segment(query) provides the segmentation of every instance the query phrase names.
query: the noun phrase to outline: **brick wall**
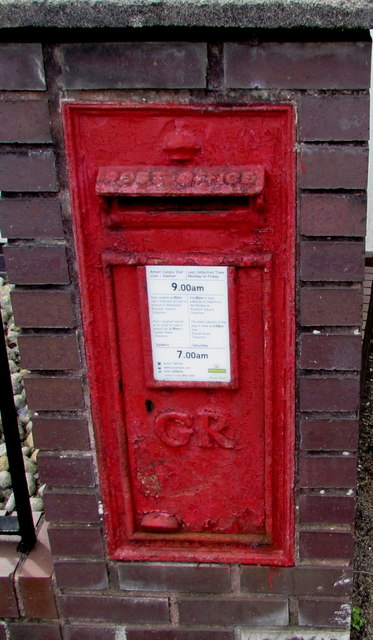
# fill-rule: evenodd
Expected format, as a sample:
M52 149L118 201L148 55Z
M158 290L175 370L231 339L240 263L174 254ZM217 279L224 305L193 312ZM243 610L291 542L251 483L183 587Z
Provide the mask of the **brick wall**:
M0 638L39 640L127 639L132 640L249 640L327 637L334 640L347 639L351 588L359 397L360 335L365 220L365 193L367 169L368 104L370 46L363 33L360 41L292 41L283 33L276 41L219 42L217 33L206 42L109 42L68 44L21 42L0 44L0 216L2 235L10 240L4 250L9 280L17 285L13 295L15 319L22 331L19 342L23 367L31 370L26 385L29 406L38 414L33 419L41 479L46 483L45 510L55 574L45 576L48 596L53 582L57 610L52 605L41 610L36 597L25 604L25 589L34 590L32 582L12 583L12 566L4 579L0 575L0 589L10 597L0 601ZM294 567L278 568L252 566L111 562L107 556L89 404L85 359L59 102L66 99L93 101L148 101L185 103L294 103L297 114L299 271L298 276L298 396L296 561Z

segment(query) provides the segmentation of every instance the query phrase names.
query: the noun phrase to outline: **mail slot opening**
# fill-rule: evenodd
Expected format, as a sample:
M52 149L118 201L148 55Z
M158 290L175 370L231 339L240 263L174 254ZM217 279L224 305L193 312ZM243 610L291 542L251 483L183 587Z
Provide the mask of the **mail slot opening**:
M248 196L241 196L237 197L231 196L223 196L219 197L207 196L202 196L198 197L192 196L174 196L173 195L160 197L143 197L139 196L117 197L113 203L113 208L118 212L124 213L127 211L137 211L141 212L146 211L152 212L165 211L169 212L192 213L196 211L203 211L207 213L211 212L215 213L221 211L232 211L238 209L248 209L253 199Z
M118 228L128 226L138 226L151 225L158 226L183 225L188 226L205 225L218 226L226 224L227 215L232 223L251 225L254 228L263 227L267 224L265 196L262 194L258 196L199 196L132 196L105 196L101 198L100 208L104 225L110 228Z

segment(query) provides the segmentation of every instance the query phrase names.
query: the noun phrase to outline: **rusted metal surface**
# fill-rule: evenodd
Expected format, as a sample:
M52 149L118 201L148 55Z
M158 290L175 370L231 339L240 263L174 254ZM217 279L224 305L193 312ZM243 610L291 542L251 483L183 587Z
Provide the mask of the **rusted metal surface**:
M235 167L230 169L225 166L221 167L152 167L148 169L143 166L136 167L107 167L100 169L96 188L98 195L156 196L160 195L173 197L180 196L233 196L258 195L264 189L264 169L260 167Z
M242 108L67 104L64 111L92 404L96 432L110 553L113 558L287 564L293 559L292 483L293 479L294 361L294 154L293 112L291 106ZM225 382L155 379L145 269L151 265L227 268L231 373Z

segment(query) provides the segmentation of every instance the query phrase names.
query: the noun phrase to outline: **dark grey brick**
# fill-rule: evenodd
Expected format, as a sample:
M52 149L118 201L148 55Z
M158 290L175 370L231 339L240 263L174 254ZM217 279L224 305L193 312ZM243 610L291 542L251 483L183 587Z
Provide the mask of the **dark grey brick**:
M35 246L31 247L15 246L5 246L4 251L7 273L10 281L14 284L69 284L69 278L68 268L66 260L66 251L64 246L55 246Z
M191 599L179 601L180 622L183 624L220 624L229 625L246 624L259 625L263 627L268 626L280 626L288 624L288 604L286 599L274 599L269 596L265 599L253 598L246 597L233 600L223 599Z
M324 326L322 325L333 326L354 325L361 326L362 293L361 288L338 288L309 287L301 289L300 295L300 318L302 326Z
M14 316L17 326L25 328L72 328L74 325L74 319L71 296L68 291L32 289L31 291L18 289L13 291L11 296Z
M46 86L43 66L42 49L41 45L37 43L6 43L0 44L0 90L45 90Z
M369 97L365 95L361 96L340 95L324 96L301 96L299 108L299 132L301 140L316 141L332 141L369 140Z
M346 146L322 146L304 145L301 153L300 162L299 183L301 188L306 189L366 189L367 185L368 153L368 149L360 147Z
M309 89L313 88L326 89L339 89L370 88L370 43L366 42L269 42L256 45L236 43L229 43L225 45L225 81L227 87L238 88L268 88Z
M169 623L168 601L167 598L130 598L125 596L121 597L108 593L104 595L62 595L60 598L60 605L63 616L69 619L81 619L109 621L119 623Z
M205 88L206 82L207 46L203 43L163 42L127 42L123 43L100 43L66 44L62 45L64 84L67 89L124 88Z
M46 143L51 141L50 121L47 101L23 100L25 101L8 101L0 102L0 141L5 142L28 143Z
M11 192L54 192L58 191L58 187L54 156L53 152L49 150L35 150L22 152L4 153L0 154L0 190Z
M218 566L171 564L166 564L122 563L118 566L119 582L120 588L127 590L162 591L172 591L202 593L204 592L219 593L230 591L230 567L223 565Z
M59 200L48 198L47 199L35 198L15 199L5 198L0 201L0 224L3 237L8 238L59 238L63 237L63 231Z
M301 280L306 281L362 281L364 273L364 258L365 254L363 242L330 242L308 241L301 243L300 252L300 266Z
M365 236L366 200L365 196L357 195L304 193L301 197L301 221L300 226L302 234L310 236Z

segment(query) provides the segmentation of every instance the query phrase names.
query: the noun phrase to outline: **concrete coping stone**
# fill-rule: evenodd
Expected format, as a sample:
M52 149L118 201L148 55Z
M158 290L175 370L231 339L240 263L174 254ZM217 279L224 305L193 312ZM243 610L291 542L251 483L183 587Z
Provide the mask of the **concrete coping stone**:
M0 0L0 28L46 27L51 28L131 28L154 27L207 27L278 29L298 28L303 29L369 29L373 24L373 4L371 0Z

